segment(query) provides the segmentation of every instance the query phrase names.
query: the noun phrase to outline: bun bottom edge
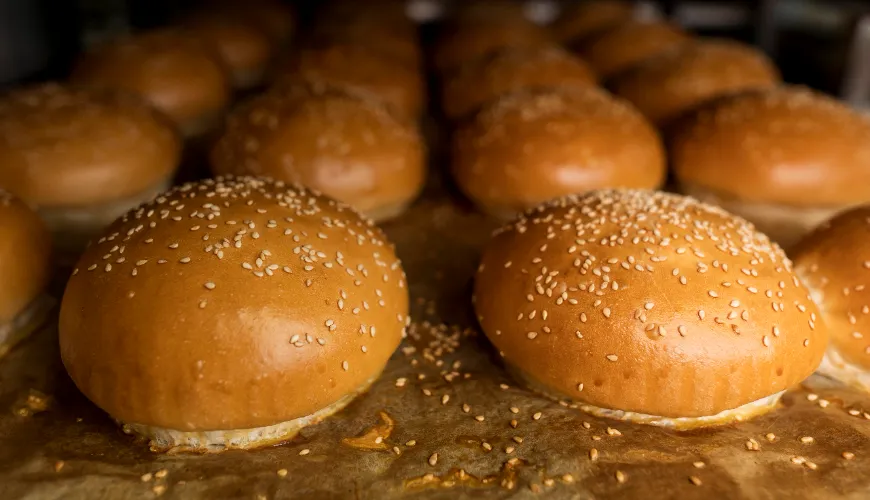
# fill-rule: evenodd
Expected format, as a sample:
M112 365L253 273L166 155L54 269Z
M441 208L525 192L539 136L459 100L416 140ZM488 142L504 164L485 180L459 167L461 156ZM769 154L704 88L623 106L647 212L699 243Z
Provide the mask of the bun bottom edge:
M112 201L80 207L72 207L64 206L50 207L42 206L37 209L38 213L52 234L56 248L62 256L68 253L78 254L87 244L90 239L96 237L109 225L129 211L154 198L168 189L172 184L172 175L159 181L136 194Z
M409 200L405 200L392 204L380 206L367 210L361 212L367 217L376 222L384 222L397 217L406 211L413 202L414 198Z
M702 202L718 206L731 213L741 217L753 223L757 229L768 236L786 250L790 250L804 236L810 232L816 227L841 212L850 208L855 205L829 206L790 206L771 202L751 201L744 200L700 186L684 183L679 186L682 193L697 199Z
M834 379L850 386L866 392L870 392L870 371L852 363L848 362L836 348L829 346L817 371L819 373L829 378Z
M149 440L150 451L168 453L217 453L229 450L247 450L280 444L293 438L305 427L316 424L343 409L358 396L368 390L376 377L367 381L354 392L346 395L335 402L309 415L267 426L243 429L191 431L185 431L141 424L117 422L122 426L123 432L143 437Z
M47 294L41 294L30 302L26 307L13 318L11 322L4 324L0 324L0 358L6 355L14 346L28 338L32 334L44 323L55 304L55 300Z
M785 391L781 391L776 393L731 409L724 410L714 415L695 417L666 417L616 409L604 408L587 404L579 400L562 396L544 386L514 366L507 365L509 373L529 389L548 398L559 401L571 408L575 408L597 417L639 424L650 425L680 431L687 431L702 428L718 426L745 421L769 412L777 407L781 398Z

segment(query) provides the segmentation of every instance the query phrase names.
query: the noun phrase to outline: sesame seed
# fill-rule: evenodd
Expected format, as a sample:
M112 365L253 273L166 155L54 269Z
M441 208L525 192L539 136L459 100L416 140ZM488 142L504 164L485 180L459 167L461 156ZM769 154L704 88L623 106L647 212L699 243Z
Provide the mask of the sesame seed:
M310 449L306 449L308 448L301 450L298 454L298 455L303 456L307 455L310 453Z
M693 485L698 486L702 485L702 482L700 478L696 476L689 476L689 480Z
M434 453L429 457L428 462L430 466L434 466L437 464L438 458L438 452Z
M209 290L211 290L215 289L216 285L212 282L206 282L204 285L205 288Z
M609 361L614 362L618 360L618 356L614 354L610 354L605 357L609 360Z

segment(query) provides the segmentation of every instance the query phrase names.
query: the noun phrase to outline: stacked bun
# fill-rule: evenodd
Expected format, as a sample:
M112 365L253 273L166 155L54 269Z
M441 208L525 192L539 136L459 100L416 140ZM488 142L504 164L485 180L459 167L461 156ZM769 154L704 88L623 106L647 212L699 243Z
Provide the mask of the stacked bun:
M43 295L43 291L49 280L51 268L51 238L39 217L22 202L6 191L0 189L0 358L18 342L25 338L36 323L43 319L51 302Z
M745 93L721 99L689 116L674 132L670 147L672 164L682 191L706 201L717 204L754 222L758 228L786 247L791 246L804 234L823 221L852 206L870 202L870 119L832 98L804 88L787 86L776 89Z
M120 91L89 89L53 84L44 84L14 91L0 99L0 188L10 191L37 209L63 249L72 249L82 246L88 239L129 209L151 198L168 187L180 160L181 143L171 123L139 98Z

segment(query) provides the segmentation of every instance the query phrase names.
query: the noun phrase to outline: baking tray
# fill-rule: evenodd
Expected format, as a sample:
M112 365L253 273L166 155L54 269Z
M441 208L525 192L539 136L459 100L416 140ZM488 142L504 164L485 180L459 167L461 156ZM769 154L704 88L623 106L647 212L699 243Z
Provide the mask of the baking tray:
M235 451L210 455L158 454L120 429L76 390L62 368L57 349L55 315L31 338L0 361L0 499L237 499L455 499L720 498L737 499L870 498L870 412L870 397L816 376L784 396L781 408L751 422L685 433L600 419L526 391L511 380L475 324L470 305L471 281L481 249L496 224L455 200L436 180L406 215L383 226L396 246L409 277L414 324L373 389L334 417L303 430L299 436L286 444L256 451ZM56 291L62 291L63 273L58 273Z

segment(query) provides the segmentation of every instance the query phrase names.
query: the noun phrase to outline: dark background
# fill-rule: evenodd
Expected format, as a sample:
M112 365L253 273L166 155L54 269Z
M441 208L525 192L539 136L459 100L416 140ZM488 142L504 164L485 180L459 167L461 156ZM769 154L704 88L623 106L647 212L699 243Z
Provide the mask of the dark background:
M855 46L855 27L861 17L870 13L870 1L840 0L698 1L665 0L637 2L656 8L674 21L701 34L732 37L759 45L777 61L787 81L806 84L836 95L842 95L848 76L861 71L855 64L870 64L870 55L849 58ZM32 81L64 78L77 54L87 46L128 32L166 24L202 2L186 0L0 0L0 86L6 87ZM290 2L298 7L301 28L310 14L326 2L311 0ZM449 0L442 0L445 12L449 10ZM433 29L421 30L425 37Z

